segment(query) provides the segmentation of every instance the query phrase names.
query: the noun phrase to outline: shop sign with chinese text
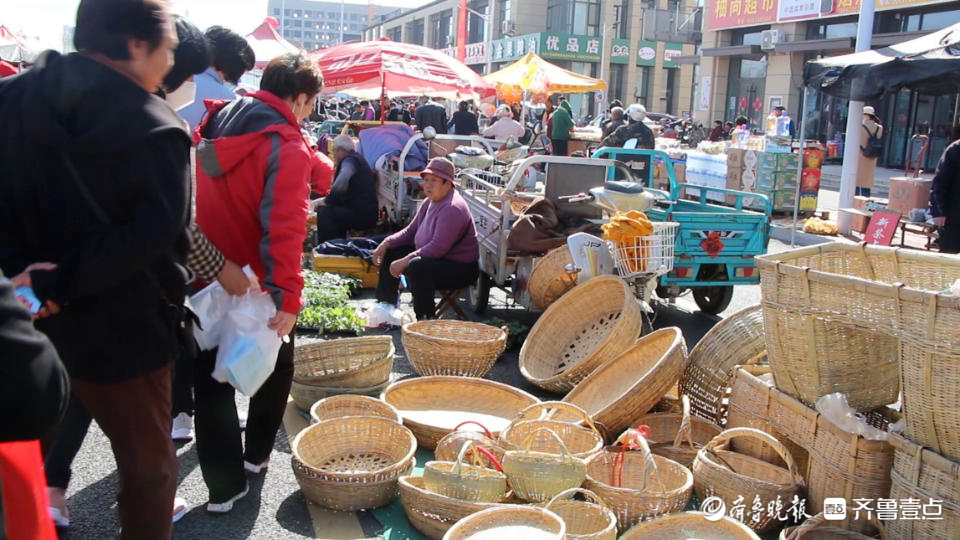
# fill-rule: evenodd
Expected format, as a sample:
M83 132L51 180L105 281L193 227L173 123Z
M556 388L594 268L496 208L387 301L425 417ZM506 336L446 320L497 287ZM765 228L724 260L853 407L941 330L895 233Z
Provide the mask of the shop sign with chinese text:
M744 26L751 26L776 22L778 13L778 0L714 0L705 3L706 16L705 29L714 30Z
M676 68L679 66L671 61L674 58L683 54L682 47L684 46L680 43L672 43L668 42L664 44L663 63L663 68Z
M638 46L637 61L636 65L641 66L656 66L657 47L657 43L652 41L639 41Z
M494 63L514 61L522 57L529 52L539 53L540 33L535 33L526 35L496 40L492 41L488 52L490 56L490 61Z
M602 37L548 33L541 33L541 43L539 55L545 59L563 60L585 62L600 62L601 56Z
M616 64L628 64L631 56L630 45L630 41L625 39L612 39L611 48L610 62Z

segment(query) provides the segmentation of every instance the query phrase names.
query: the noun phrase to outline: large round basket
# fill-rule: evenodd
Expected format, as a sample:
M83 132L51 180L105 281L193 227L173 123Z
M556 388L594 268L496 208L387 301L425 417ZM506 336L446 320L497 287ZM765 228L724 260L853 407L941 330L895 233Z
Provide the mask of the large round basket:
M436 540L440 540L450 527L459 520L484 509L504 506L499 503L477 503L459 500L434 493L425 489L423 477L404 476L399 479L399 491L405 513L414 528L430 538Z
M446 532L442 540L482 540L505 539L542 540L564 540L566 528L564 522L554 513L542 508L527 506L506 506L486 509L464 518Z
M627 283L616 276L598 276L576 287L550 306L534 325L523 345L520 354L521 373L531 382L551 392L566 392L605 362L615 358L634 343L643 329L640 307Z
M420 375L450 375L476 377L482 377L488 373L505 348L508 335L507 327L499 328L476 322L449 320L429 320L405 324L402 328L402 340L407 357L414 370Z
M573 456L566 450L562 441L548 429L540 428L543 432L551 434L560 448L560 453L535 452L530 450L531 443L537 435L537 432L529 434L521 450L509 450L504 454L503 469L514 492L517 497L530 502L545 502L567 489L580 487L586 475L586 464L584 460Z
M763 317L760 304L736 312L717 323L698 343L690 353L688 366L679 381L679 392L690 397L692 414L721 426L725 425L726 409L726 399L729 393L737 365L753 365L766 362L766 345L764 339Z
M573 260L568 247L564 245L549 252L543 257L536 260L527 285L534 307L541 311L545 310L549 307L558 299L577 285L576 275L568 272L567 265L572 264Z
M348 511L377 508L389 503L397 494L397 478L412 471L415 461L416 441L409 429L390 420L374 417L349 417L341 419L329 420L307 427L297 435L292 444L292 464L295 475L305 497L318 505L335 510Z
M470 445L482 447L493 455L498 461L502 461L505 450L501 445L496 437L480 424L468 421L456 427L454 431L446 435L438 442L433 454L437 461L455 461L464 446ZM494 462L481 452L479 457L484 467L495 468ZM472 425L480 428L482 432L459 430L465 425Z
M299 345L294 350L294 381L306 385L334 387L351 387L360 388L371 387L387 381L392 370L395 350L391 336L367 336L363 337L336 339Z
M360 395L351 395L347 394L328 397L316 402L310 409L311 424L328 420L352 416L371 416L385 418L400 424L402 423L402 419L394 407L376 398Z
M543 507L554 512L564 521L567 530L566 535L566 540L616 540L617 534L617 519L601 498L591 491L579 488L574 488L560 493ZM582 494L587 501L583 502L565 498L578 493Z
M395 407L402 416L404 424L413 431L421 447L433 450L439 441L463 422L474 421L486 426L495 437L524 408L539 401L536 397L508 385L488 380L468 377L440 376L429 376L408 379L394 383L383 392L381 399Z
M646 438L652 453L673 460L690 469L698 451L711 440L722 432L721 428L705 420L690 415L690 406L688 396L683 396L682 401L683 413L658 413L646 415L633 422L638 426L646 425L649 429L649 434Z
M518 450L527 438L533 436L531 450L548 453L560 453L561 449L553 435L557 436L572 455L586 460L603 447L604 437L587 413L574 405L559 401L549 401L532 405L520 413L500 434L499 441L504 448ZM582 421L586 427L579 425Z
M822 512L804 521L801 525L787 528L781 531L778 540L872 540L872 538L858 532L829 526L830 524ZM881 540L885 540L888 538L884 527L880 521L875 518L876 514L872 512L869 514L870 522L878 529Z
M603 425L609 434L617 434L631 426L637 418L647 413L674 386L686 367L687 360L686 348L681 331L676 326L656 331L642 338L615 358L601 366L576 386L563 400L581 407L597 422Z
M392 381L393 375L385 381L370 387L345 387L303 384L292 380L290 394L294 402L301 410L308 411L317 402L326 398L338 395L355 395L378 396L387 388Z
M743 516L744 523L757 532L765 532L782 525L775 512L768 513L768 508L773 508L778 498L784 504L798 494L803 484L803 480L789 451L771 435L753 428L732 428L721 433L699 451L693 465L696 493L699 500L703 501L710 497L719 497L729 509L735 507L738 496L744 501L754 501L759 498L759 511L754 511L752 503L745 506ZM787 465L788 470L744 454L722 449L730 440L738 437L749 437L761 440L774 448Z
M642 520L683 510L690 500L693 490L693 476L689 470L676 462L659 456L647 454L643 451L627 451L605 450L588 461L585 487L600 496L617 517L618 529L622 532Z
M760 540L759 536L741 523L724 515L718 520L708 520L702 512L682 512L658 518L654 520L636 525L621 536L619 540L685 540L694 539L727 540Z

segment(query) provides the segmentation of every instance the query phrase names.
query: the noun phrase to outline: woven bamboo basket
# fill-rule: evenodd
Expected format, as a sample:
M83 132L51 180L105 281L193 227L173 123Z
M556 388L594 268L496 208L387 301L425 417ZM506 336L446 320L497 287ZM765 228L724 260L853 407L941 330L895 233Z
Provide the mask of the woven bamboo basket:
M487 452L486 456L499 468L500 464L494 455L479 447L468 444L463 447L454 462L442 461L430 461L424 465L424 485L428 490L442 495L472 502L501 502L508 493L506 475L500 470L486 468L479 459L480 453ZM471 453L473 464L467 464L463 461L467 453L476 450Z
M446 376L430 376L407 379L393 384L383 392L381 399L395 407L403 417L404 425L413 431L421 447L431 450L435 449L439 440L466 421L475 421L487 427L495 437L523 408L540 401L534 396L505 384L478 378Z
M456 499L437 494L425 489L423 477L404 476L399 478L399 489L401 501L406 515L413 527L431 539L440 540L449 528L458 521L481 510L503 506L507 503L516 501L508 498L504 504L498 503L475 503Z
M588 471L585 487L596 493L610 506L617 518L619 531L623 532L639 522L661 515L682 511L687 506L693 491L694 479L689 469L671 460L651 454L649 448L641 441L640 450L627 450L623 448L609 449L595 456L587 465Z
M954 391L960 375L960 297L942 293L960 276L960 257L860 244L832 243L758 257L769 353L778 388L811 404L822 394L841 391L849 395L851 406L864 411L896 401L901 366L903 373L903 397L907 436L948 456L960 456L960 394Z
M531 450L548 453L560 453L561 449L553 435L557 436L572 455L586 460L602 448L604 441L604 436L587 413L575 405L558 401L549 401L532 405L520 412L508 426L500 434L499 441L504 448L518 450L529 435L534 437ZM581 421L586 427L579 425Z
M573 263L569 248L564 245L549 252L543 257L536 260L527 285L534 307L541 311L545 310L558 299L577 285L576 275L568 272L566 266Z
M388 380L392 370L395 350L391 336L366 336L364 337L336 339L311 343L297 346L294 353L294 381L301 384L314 386L366 388L380 384Z
M690 353L688 366L679 382L679 393L690 397L692 414L721 426L725 425L726 415L726 399L729 393L736 366L766 363L766 344L764 339L763 318L760 304L740 310L721 320L700 340Z
M521 349L520 366L522 374L532 383L551 392L567 392L602 364L618 356L635 342L642 330L642 320L640 307L627 283L616 276L598 276L576 287L554 303L540 317L531 330Z
M397 494L397 481L400 476L410 473L415 463L414 455L417 445L412 433L405 427L390 420L374 417L349 417L325 421L307 427L296 436L292 445L292 467L302 492L307 499L321 506L335 510L348 511L377 508L389 503Z
M316 385L302 384L292 380L290 394L297 407L308 412L315 403L329 397L340 395L353 395L376 396L380 395L389 385L392 381L394 376L392 375L387 380L374 386L362 388L358 387L345 387Z
M657 519L636 525L620 537L620 540L688 540L692 539L729 540L760 540L759 536L741 523L735 520L725 516L716 521L707 519L702 512L683 512L657 518Z
M482 510L463 519L450 528L444 536L442 540L490 540L494 539L553 540L564 540L566 529L563 520L554 513L542 508L527 506L508 506Z
M503 469L516 496L529 502L546 502L564 490L581 486L586 475L586 464L584 460L571 455L559 438L554 434L557 444L561 450L559 454L531 451L530 448L537 433L530 434L524 442L522 450L509 450L504 454ZM545 432L552 433L547 428L540 428Z
M564 522L566 526L566 540L616 540L617 534L617 520L614 514L599 496L589 490L578 488L573 488L559 493L543 507L557 514ZM578 501L566 498L579 493L585 497L585 502Z
M785 447L770 435L752 428L732 428L722 433L699 451L693 465L694 485L698 499L702 501L713 496L718 497L725 503L727 508L733 508L738 497L745 501L750 502L759 497L762 510L754 512L750 503L744 508L743 518L746 525L758 532L767 532L782 524L774 513L768 513L767 508L779 498L782 504L788 504L803 486L803 480L798 471L794 461ZM738 437L751 437L761 439L776 449L787 464L787 470L758 459L721 448L729 441Z
M508 335L507 327L499 328L480 323L454 320L428 320L404 324L402 328L402 340L407 357L414 370L421 376L438 375L446 375L482 377L488 373L505 349Z
M437 461L451 461L455 460L464 446L472 445L484 448L495 456L498 461L502 461L505 450L500 444L497 437L493 436L486 427L476 422L468 421L455 427L454 431L444 436L437 444L433 454ZM492 468L496 466L484 454L479 453L478 457L485 467ZM483 431L461 431L461 427L471 424L477 426Z
M649 436L646 437L652 453L672 460L690 469L699 449L715 437L721 433L721 428L703 419L690 416L690 403L687 396L683 396L682 400L684 412L680 414L672 413L659 413L646 415L633 422L638 426L646 425L649 429Z
M822 512L804 521L801 525L784 529L779 536L779 540L872 540L873 538L855 531L833 527L831 522L827 520ZM878 529L880 540L887 540L885 529L881 522L874 518L870 522ZM871 517L875 517L876 513L870 513Z
M895 447L895 453L890 498L896 501L914 499L920 502L919 517L928 519L904 519L906 510L901 503L897 509L898 519L884 522L890 539L934 540L947 539L960 540L960 464L919 445L897 434L890 434L890 443ZM939 506L940 519L929 519L937 510ZM931 499L942 501L928 508L923 505L931 504ZM912 515L917 518L917 509L913 508Z
M333 419L352 416L372 416L385 418L402 425L402 419L396 409L390 405L376 398L360 395L339 395L329 397L316 402L310 409L311 424Z
M687 365L686 348L681 331L676 326L656 331L642 338L615 358L604 364L577 385L563 400L581 407L598 423L602 424L610 434L620 433L639 417L647 413L677 382Z

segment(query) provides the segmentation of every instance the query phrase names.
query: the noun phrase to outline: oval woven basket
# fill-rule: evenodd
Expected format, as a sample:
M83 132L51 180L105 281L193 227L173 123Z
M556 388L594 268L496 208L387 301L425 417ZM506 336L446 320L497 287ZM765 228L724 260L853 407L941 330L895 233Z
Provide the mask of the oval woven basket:
M477 503L459 500L434 493L425 489L423 477L404 476L399 478L399 488L401 501L406 515L413 527L431 539L440 540L453 524L462 519L483 509L504 506L500 503ZM518 502L508 498L506 502Z
M557 514L566 524L566 540L616 540L617 534L617 520L614 514L598 495L588 490L579 488L572 488L558 494L543 507ZM587 501L578 501L566 498L576 494L582 494Z
M636 525L621 536L619 540L688 540L693 538L715 540L760 540L759 536L741 523L735 520L725 516L715 521L707 519L702 512L681 512Z
M711 440L722 432L721 428L702 419L691 416L688 396L683 396L682 401L684 413L658 413L646 415L633 422L638 426L646 425L649 429L647 440L652 453L673 460L690 469L698 451Z
M475 422L468 421L455 427L454 431L441 438L434 450L434 455L437 461L455 461L463 446L470 445L482 447L494 455L498 461L502 461L505 450L494 436L485 427ZM484 467L495 468L494 463L481 453L479 457ZM461 427L471 424L480 428L484 432L468 431L460 431Z
M505 449L519 450L528 436L533 436L531 450L548 453L560 453L561 449L553 435L558 436L568 451L576 457L587 459L600 450L603 446L604 436L587 413L575 405L559 401L549 401L532 405L520 413L501 433L498 440ZM581 426L580 421L587 427Z
M563 400L581 407L598 423L602 424L610 434L617 434L630 427L634 420L648 412L675 384L687 365L686 348L681 331L676 326L656 331L640 339L612 360L604 364L577 385Z
M741 310L719 321L697 344L690 352L688 366L679 381L679 393L690 397L692 414L723 426L726 418L726 399L729 394L736 366L766 363L766 347L761 306L757 304Z
M577 285L576 275L568 273L566 266L573 263L569 248L565 245L548 252L544 257L536 260L527 285L534 307L541 311L546 310L558 299Z
M482 377L488 373L504 350L507 342L508 332L506 327L500 328L476 322L449 320L426 320L402 325L402 340L407 357L414 370L421 376L438 375L446 375Z
M521 373L532 383L551 392L566 392L605 362L616 357L634 343L643 329L640 307L627 283L615 276L598 276L576 287L550 306L534 325L523 345L520 354Z
M402 419L394 407L376 398L360 395L347 395L332 396L318 401L310 408L311 425L322 421L352 416L371 416L385 418L402 425Z
M712 496L719 497L728 508L733 508L738 497L745 501L752 502L759 496L761 510L754 512L751 504L747 504L743 513L744 524L758 532L767 532L783 524L774 513L770 515L767 510L778 498L784 505L798 494L803 485L803 480L790 453L777 439L762 431L751 428L733 428L725 431L711 441L698 452L692 468L695 481L695 489L698 499L702 501ZM787 469L774 465L753 457L722 449L727 442L738 437L749 437L761 440L776 450L787 465Z
M411 471L415 463L416 440L410 430L390 420L374 417L350 417L341 419L329 420L307 427L296 436L291 446L293 471L305 497L318 505L335 510L350 511L375 508L388 504L397 494L397 479Z
M391 336L365 336L354 338L346 338L315 342L296 346L294 353L294 381L306 385L337 387L352 387L361 388L374 386L387 381L392 370L395 348Z
M493 435L497 435L524 408L539 401L536 397L508 385L488 380L468 377L440 376L428 376L407 379L392 384L383 392L381 399L395 407L403 418L403 422L415 435L421 447L433 450L441 439L465 421L475 421L487 427Z
M305 411L309 411L312 406L317 402L326 398L338 395L356 395L377 396L385 390L393 380L394 376L381 383L370 387L362 388L315 385L303 384L292 380L290 394L297 407Z
M482 510L459 521L444 535L443 540L519 539L528 540L564 540L566 529L564 522L554 513L542 508L527 506L506 506Z
M561 450L559 454L531 451L530 447L537 433L531 433L524 442L522 450L509 450L504 454L503 469L514 492L517 497L530 502L545 502L567 489L580 487L586 475L586 464L584 460L573 456L568 452L559 438L548 429L540 428L543 432L552 434Z
M642 520L683 510L690 500L693 490L693 476L690 471L678 463L656 455L645 455L644 451L605 450L588 461L585 487L600 496L616 515L620 532L624 531Z
M831 527L822 512L804 521L801 525L787 528L781 531L778 540L873 540L872 537L850 530ZM879 532L880 540L888 539L883 523L876 519L876 512L869 513L870 521Z
M484 467L478 456L485 450L475 448L470 444L463 446L455 462L443 461L430 461L424 465L424 485L429 491L453 498L474 502L501 502L508 492L506 475L502 471ZM465 454L471 452L473 464L464 463ZM492 459L499 468L499 461L490 453L487 457Z

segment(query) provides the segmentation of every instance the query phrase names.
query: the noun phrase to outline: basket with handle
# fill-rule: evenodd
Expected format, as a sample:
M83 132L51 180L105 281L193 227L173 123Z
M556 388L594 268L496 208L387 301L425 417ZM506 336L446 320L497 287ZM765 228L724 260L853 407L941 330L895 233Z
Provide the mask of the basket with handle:
M580 488L571 488L556 495L543 507L557 514L566 524L566 540L616 540L617 534L617 520L614 514L599 496L591 491ZM586 500L582 502L567 498L580 493Z
M684 395L681 399L683 410L683 414L667 413L658 413L646 415L636 420L635 424L648 426L649 434L647 441L653 454L673 460L688 468L692 468L693 461L700 448L722 432L721 428L700 418L691 416L689 396Z
M427 490L443 495L472 502L499 502L506 496L507 490L506 476L502 471L499 461L492 453L481 447L468 444L463 446L457 457L455 462L439 461L428 461L424 467L424 484ZM495 465L497 469L486 468L478 458L481 453ZM472 452L473 464L466 464L462 461L470 450L477 450Z
M692 538L698 538L714 540L760 540L759 536L740 522L726 516L722 516L716 520L712 519L708 520L702 512L679 512L636 525L621 536L619 540L688 540Z
M543 257L536 260L527 285L534 307L541 311L545 310L567 292L577 285L577 275L568 271L567 266L574 263L568 247L564 245L549 252Z
M602 448L604 440L604 436L587 413L574 405L558 401L548 401L532 405L520 412L517 416L500 434L499 440L504 447L510 449L519 449L528 436L534 435L532 450L548 453L560 453L561 450L552 434L562 440L566 449L573 455L586 460ZM579 425L581 421L586 427Z
M346 338L323 341L298 345L294 352L294 381L302 385L330 387L355 388L365 388L382 384L388 380L392 370L395 350L391 336L364 336L355 338Z
M496 437L481 423L473 421L466 421L455 427L453 432L446 435L438 442L433 454L437 461L454 461L464 446L471 445L484 448L494 455L498 461L502 461L505 450L499 443ZM494 464L482 452L478 457L481 461L482 465L489 468L495 468ZM469 425L473 425L481 428L482 432L472 431L461 431L460 428Z
M781 531L778 540L872 540L872 538L856 531L831 527L829 522L822 512L804 521L801 525L787 528ZM879 532L880 540L887 540L885 528L875 516L875 512L870 512L870 521Z
M623 532L643 520L683 510L689 502L693 489L693 476L689 469L669 459L652 454L643 435L647 430L627 430L618 440L620 446L610 447L593 457L588 463L585 487L596 493L606 502L617 517L619 531Z
M482 538L538 540L564 540L566 528L562 519L554 513L542 508L531 506L503 506L482 510L459 521L444 534L443 540L478 540Z
M500 328L476 322L452 320L429 320L403 324L402 329L402 341L410 364L419 375L446 375L482 377L488 373L505 349L508 335L507 327Z
M326 398L316 402L310 409L311 424L332 419L350 416L374 416L388 419L402 425L402 419L394 407L376 398L368 396L344 394Z
M721 433L699 451L693 465L694 485L698 499L702 501L710 497L719 497L730 510L739 504L745 504L742 522L757 532L766 532L782 524L774 510L771 514L768 509L776 508L776 501L780 500L782 507L789 506L791 500L798 495L803 485L803 479L792 456L783 444L769 434L753 428L732 428ZM747 437L759 439L776 450L787 465L787 469L769 463L753 457L722 449L726 443L737 437ZM753 510L754 500L759 500L760 510Z
M559 493L569 488L580 487L586 475L586 465L584 460L571 455L560 438L546 428L539 428L554 437L561 451L559 454L532 451L530 449L535 439L537 431L528 435L522 446L523 450L509 450L505 453L502 465L516 496L529 502L545 502Z

